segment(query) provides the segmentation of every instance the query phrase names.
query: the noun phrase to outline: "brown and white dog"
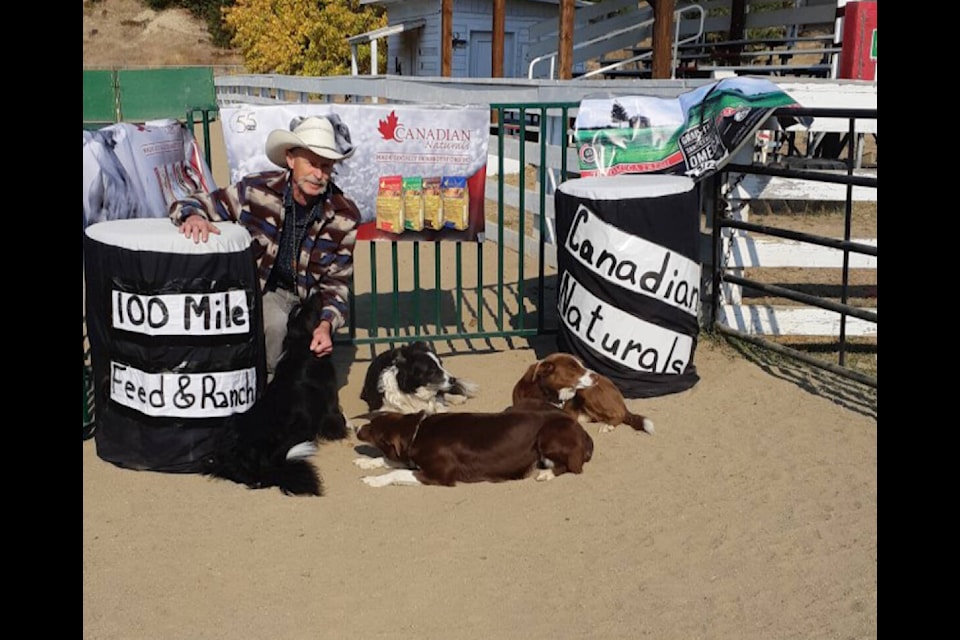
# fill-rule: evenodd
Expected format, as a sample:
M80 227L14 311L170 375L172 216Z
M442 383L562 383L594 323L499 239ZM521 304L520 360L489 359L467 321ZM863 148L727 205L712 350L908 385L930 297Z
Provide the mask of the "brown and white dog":
M600 433L611 431L619 424L627 424L636 430L654 434L654 424L649 418L629 412L621 392L609 378L585 367L579 359L568 353L554 353L531 365L513 388L513 401L515 405L525 400L541 400L561 408L579 420L583 418L600 424Z
M357 431L357 438L376 447L383 453L383 458L358 458L353 462L362 468L393 468L383 475L362 477L365 484L376 487L391 485L436 485L453 486L460 482L498 482L526 478L536 466L542 467L535 479L548 480L567 472L579 474L593 453L593 440L576 419L557 409L537 410L512 409L499 413L450 413L427 415L424 411L416 414L377 413Z

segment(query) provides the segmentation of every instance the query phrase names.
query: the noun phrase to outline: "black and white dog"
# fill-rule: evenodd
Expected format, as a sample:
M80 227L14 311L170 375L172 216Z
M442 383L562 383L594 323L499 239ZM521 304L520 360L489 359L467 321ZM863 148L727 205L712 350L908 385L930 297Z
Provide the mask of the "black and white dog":
M461 404L475 395L477 388L475 384L451 375L443 366L441 360L430 344L424 341L416 341L378 354L367 370L361 396L371 411L384 411L408 414L423 411L427 414L446 412L449 404Z
M320 302L312 297L291 312L281 358L277 365L274 377L262 396L249 411L231 417L226 423L214 452L203 462L206 475L228 479L254 489L275 486L288 495L322 495L323 489L319 474L308 458L316 453L318 440L338 440L347 437L347 424L339 403L336 373L330 356L317 358L309 349L313 331L320 319Z

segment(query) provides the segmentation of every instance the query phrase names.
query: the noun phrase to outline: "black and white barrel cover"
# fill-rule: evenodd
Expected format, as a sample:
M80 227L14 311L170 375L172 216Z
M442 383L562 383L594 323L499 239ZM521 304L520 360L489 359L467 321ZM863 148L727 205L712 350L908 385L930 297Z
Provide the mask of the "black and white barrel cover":
M209 241L196 243L182 235L168 219L131 219L101 222L85 228L84 245L87 308L86 313L94 375L96 418L95 440L98 457L122 467L145 470L191 473L200 472L202 458L212 451L214 439L229 416L249 410L260 396L265 382L261 300L250 236L244 228L232 223L217 223L221 234L210 234Z
M699 323L701 276L700 252L699 197L694 180L684 176L648 174L574 179L560 184L555 195L556 226L558 250L558 307L559 317L558 348L579 357L588 367L611 378L626 398L651 397L687 390L699 380L694 362Z

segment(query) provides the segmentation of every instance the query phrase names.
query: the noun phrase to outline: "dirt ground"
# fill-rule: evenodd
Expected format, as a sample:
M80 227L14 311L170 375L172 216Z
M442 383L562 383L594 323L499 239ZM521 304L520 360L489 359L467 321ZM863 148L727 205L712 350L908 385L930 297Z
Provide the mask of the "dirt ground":
M701 340L695 358L701 381L683 393L627 403L656 422L654 436L621 427L605 435L590 427L597 451L582 475L565 475L547 483L533 480L441 487L369 487L362 483L354 441L324 444L315 458L327 491L322 498L295 498L194 475L172 475L121 469L97 458L95 439L82 442L83 636L87 640L279 638L297 640L356 638L393 640L704 639L758 640L816 638L858 639L877 638L877 394L825 373L766 358L748 357L725 344ZM475 351L440 352L449 369L482 385L467 409L496 411L508 404L511 388L528 364L554 349L550 338ZM340 346L334 356L345 380L340 399L349 417L366 410L358 397L369 356Z
M597 450L581 475L453 487L368 487L360 479L366 472L354 465L356 440L323 444L314 459L327 489L323 498L294 498L203 477L121 469L98 458L95 438L82 442L82 637L86 640L368 639L373 640L683 640L876 639L878 630L877 555L877 391L771 354L701 337L694 359L701 381L682 393L627 403L657 423L652 436L621 427L605 435L588 426ZM529 364L556 349L551 337L437 345L448 369L481 385L466 410L497 411L507 405L514 384ZM340 400L348 417L366 411L358 395L372 352L340 345L333 356L341 377ZM84 1L84 65L93 41L108 42L104 31L89 35L92 12L132 4L132 0ZM215 156L212 168L219 183L226 161Z

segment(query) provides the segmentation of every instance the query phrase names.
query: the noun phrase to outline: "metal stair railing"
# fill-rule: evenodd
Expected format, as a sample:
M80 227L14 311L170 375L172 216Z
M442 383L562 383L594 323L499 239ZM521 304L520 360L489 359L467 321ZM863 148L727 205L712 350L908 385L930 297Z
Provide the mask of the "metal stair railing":
M704 23L706 13L702 6L695 4L677 9L674 13L674 34L672 50L671 79L675 79L679 56L678 51L680 46L699 39L703 33ZM621 60L583 74L575 79L582 79L602 74L629 64L638 62L652 56L652 51L648 51L628 59ZM696 33L684 39L680 39L681 14L689 10L696 10L699 14L699 25ZM644 24L653 24L653 19Z

